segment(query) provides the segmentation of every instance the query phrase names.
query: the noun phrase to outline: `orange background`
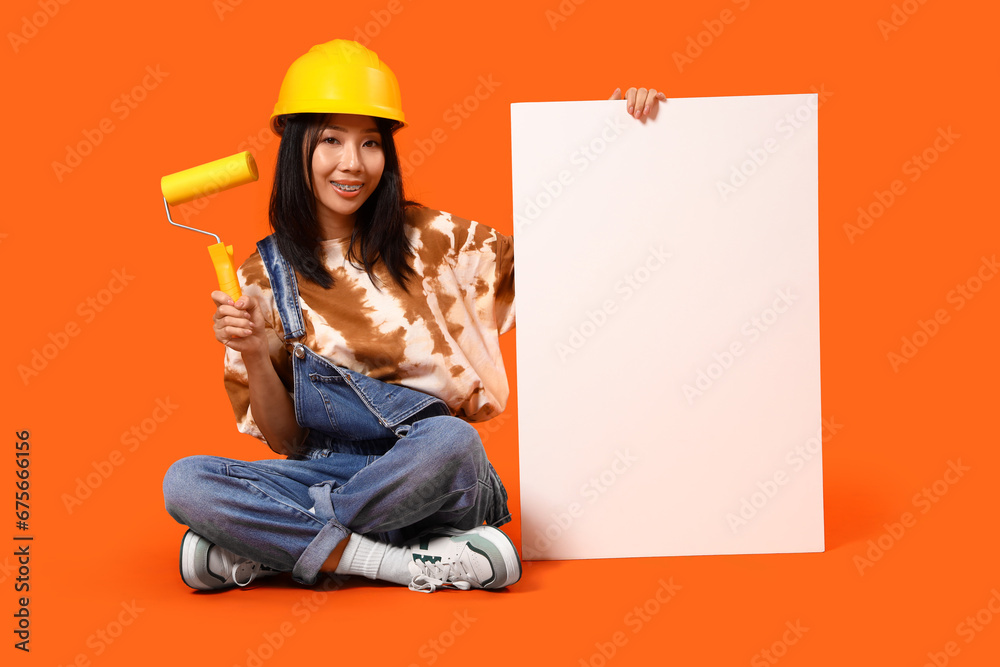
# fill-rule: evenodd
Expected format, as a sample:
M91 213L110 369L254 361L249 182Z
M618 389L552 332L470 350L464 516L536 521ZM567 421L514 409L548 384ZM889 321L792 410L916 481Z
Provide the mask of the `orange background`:
M886 39L878 26L894 12L893 1L824 3L699 0L669 5L594 0L490 3L368 0L353 3L184 0L161 4L11 0L4 3L5 191L0 252L7 280L3 426L6 444L0 580L4 663L123 665L141 664L290 665L312 660L393 665L507 664L904 665L993 665L1000 651L1000 592L997 554L996 323L1000 281L987 281L961 309L948 294L973 276L1000 245L990 198L996 176L996 7L990 3L906 1ZM826 553L526 563L522 581L506 591L419 595L397 587L359 584L327 593L272 579L252 589L199 596L185 587L176 574L181 527L164 512L160 480L172 460L195 453L266 459L269 451L236 431L222 384L222 352L209 330L214 276L202 236L167 226L158 189L159 177L251 147L261 167L261 181L215 197L187 220L219 233L242 261L267 231L266 206L277 142L263 131L286 67L314 43L360 34L399 76L409 127L398 136L402 155L426 154L406 183L412 198L512 233L508 116L511 102L607 98L616 86L654 85L673 97L828 92L820 120L823 414L844 427L825 446ZM504 416L481 427L491 458L509 488L515 520L504 529L520 544L516 391ZM31 653L13 650L17 534L31 534ZM12 434L31 430L31 519L28 533L14 529ZM853 243L844 229L898 179L906 189ZM896 371L887 358L941 308L948 320ZM904 164L932 146L940 127L959 136L915 182ZM456 129L444 113L474 93L481 75L500 84ZM100 485L68 510L65 500L89 474L110 468ZM79 142L96 144L68 174L53 168ZM707 47L680 70L672 57L700 35ZM52 358L25 382L18 370L46 347ZM870 540L889 548L859 574ZM942 481L951 460L969 468L953 485ZM514 387L515 339L509 335L503 348ZM726 8L734 18L712 37L710 26ZM122 443L123 434L146 425L145 441ZM157 424L157 399L177 407ZM665 597L661 581L681 586L664 605ZM439 127L447 140L424 150ZM132 276L121 290L114 270ZM899 536L904 511L914 518ZM86 302L104 297L99 313Z

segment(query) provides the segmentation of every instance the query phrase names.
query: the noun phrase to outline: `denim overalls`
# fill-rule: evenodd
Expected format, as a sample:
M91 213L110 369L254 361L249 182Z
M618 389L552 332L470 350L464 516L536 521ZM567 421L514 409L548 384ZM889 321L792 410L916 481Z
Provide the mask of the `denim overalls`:
M431 534L468 530L484 523L499 527L510 520L506 491L486 455L476 429L452 415L441 399L337 366L298 342L291 349L294 381L294 403L297 423L309 430L304 454L292 458L249 462L210 456L191 456L173 463L163 480L166 510L178 521L225 548L279 570L290 571L299 582L314 584L320 567L336 545L352 531L397 544ZM288 344L305 334L294 270L279 253L273 235L257 243L271 285Z

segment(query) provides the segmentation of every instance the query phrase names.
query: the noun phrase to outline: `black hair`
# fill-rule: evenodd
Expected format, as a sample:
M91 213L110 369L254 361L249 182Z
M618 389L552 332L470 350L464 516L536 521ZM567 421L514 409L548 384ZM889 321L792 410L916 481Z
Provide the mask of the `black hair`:
M317 113L299 113L283 117L283 129L277 157L268 217L280 252L299 274L326 288L333 287L335 280L323 264L320 243L320 226L316 215L311 170L311 159L329 115ZM408 260L414 252L405 233L406 208L420 205L404 197L401 170L393 136L397 123L388 119L374 118L380 136L385 162L379 185L357 212L346 258L357 268L364 268L378 290L378 282L373 272L380 260L394 281L407 292L407 281L416 275Z

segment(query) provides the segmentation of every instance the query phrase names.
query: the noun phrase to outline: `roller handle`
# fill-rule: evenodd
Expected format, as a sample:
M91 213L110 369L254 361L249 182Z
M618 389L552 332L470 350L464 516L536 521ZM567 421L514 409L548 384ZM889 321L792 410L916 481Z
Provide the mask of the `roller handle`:
M233 246L227 246L220 242L207 247L215 269L220 289L231 297L235 303L242 295L233 260Z

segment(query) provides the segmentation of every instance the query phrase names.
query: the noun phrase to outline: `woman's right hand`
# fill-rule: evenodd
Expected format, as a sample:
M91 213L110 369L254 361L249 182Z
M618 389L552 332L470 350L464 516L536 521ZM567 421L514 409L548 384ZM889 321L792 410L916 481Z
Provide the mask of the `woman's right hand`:
M266 356L268 352L268 346L265 330L265 321L255 298L245 294L234 303L230 296L224 292L217 290L212 292L211 297L217 307L213 317L213 327L216 339L227 347L243 354L258 354Z

